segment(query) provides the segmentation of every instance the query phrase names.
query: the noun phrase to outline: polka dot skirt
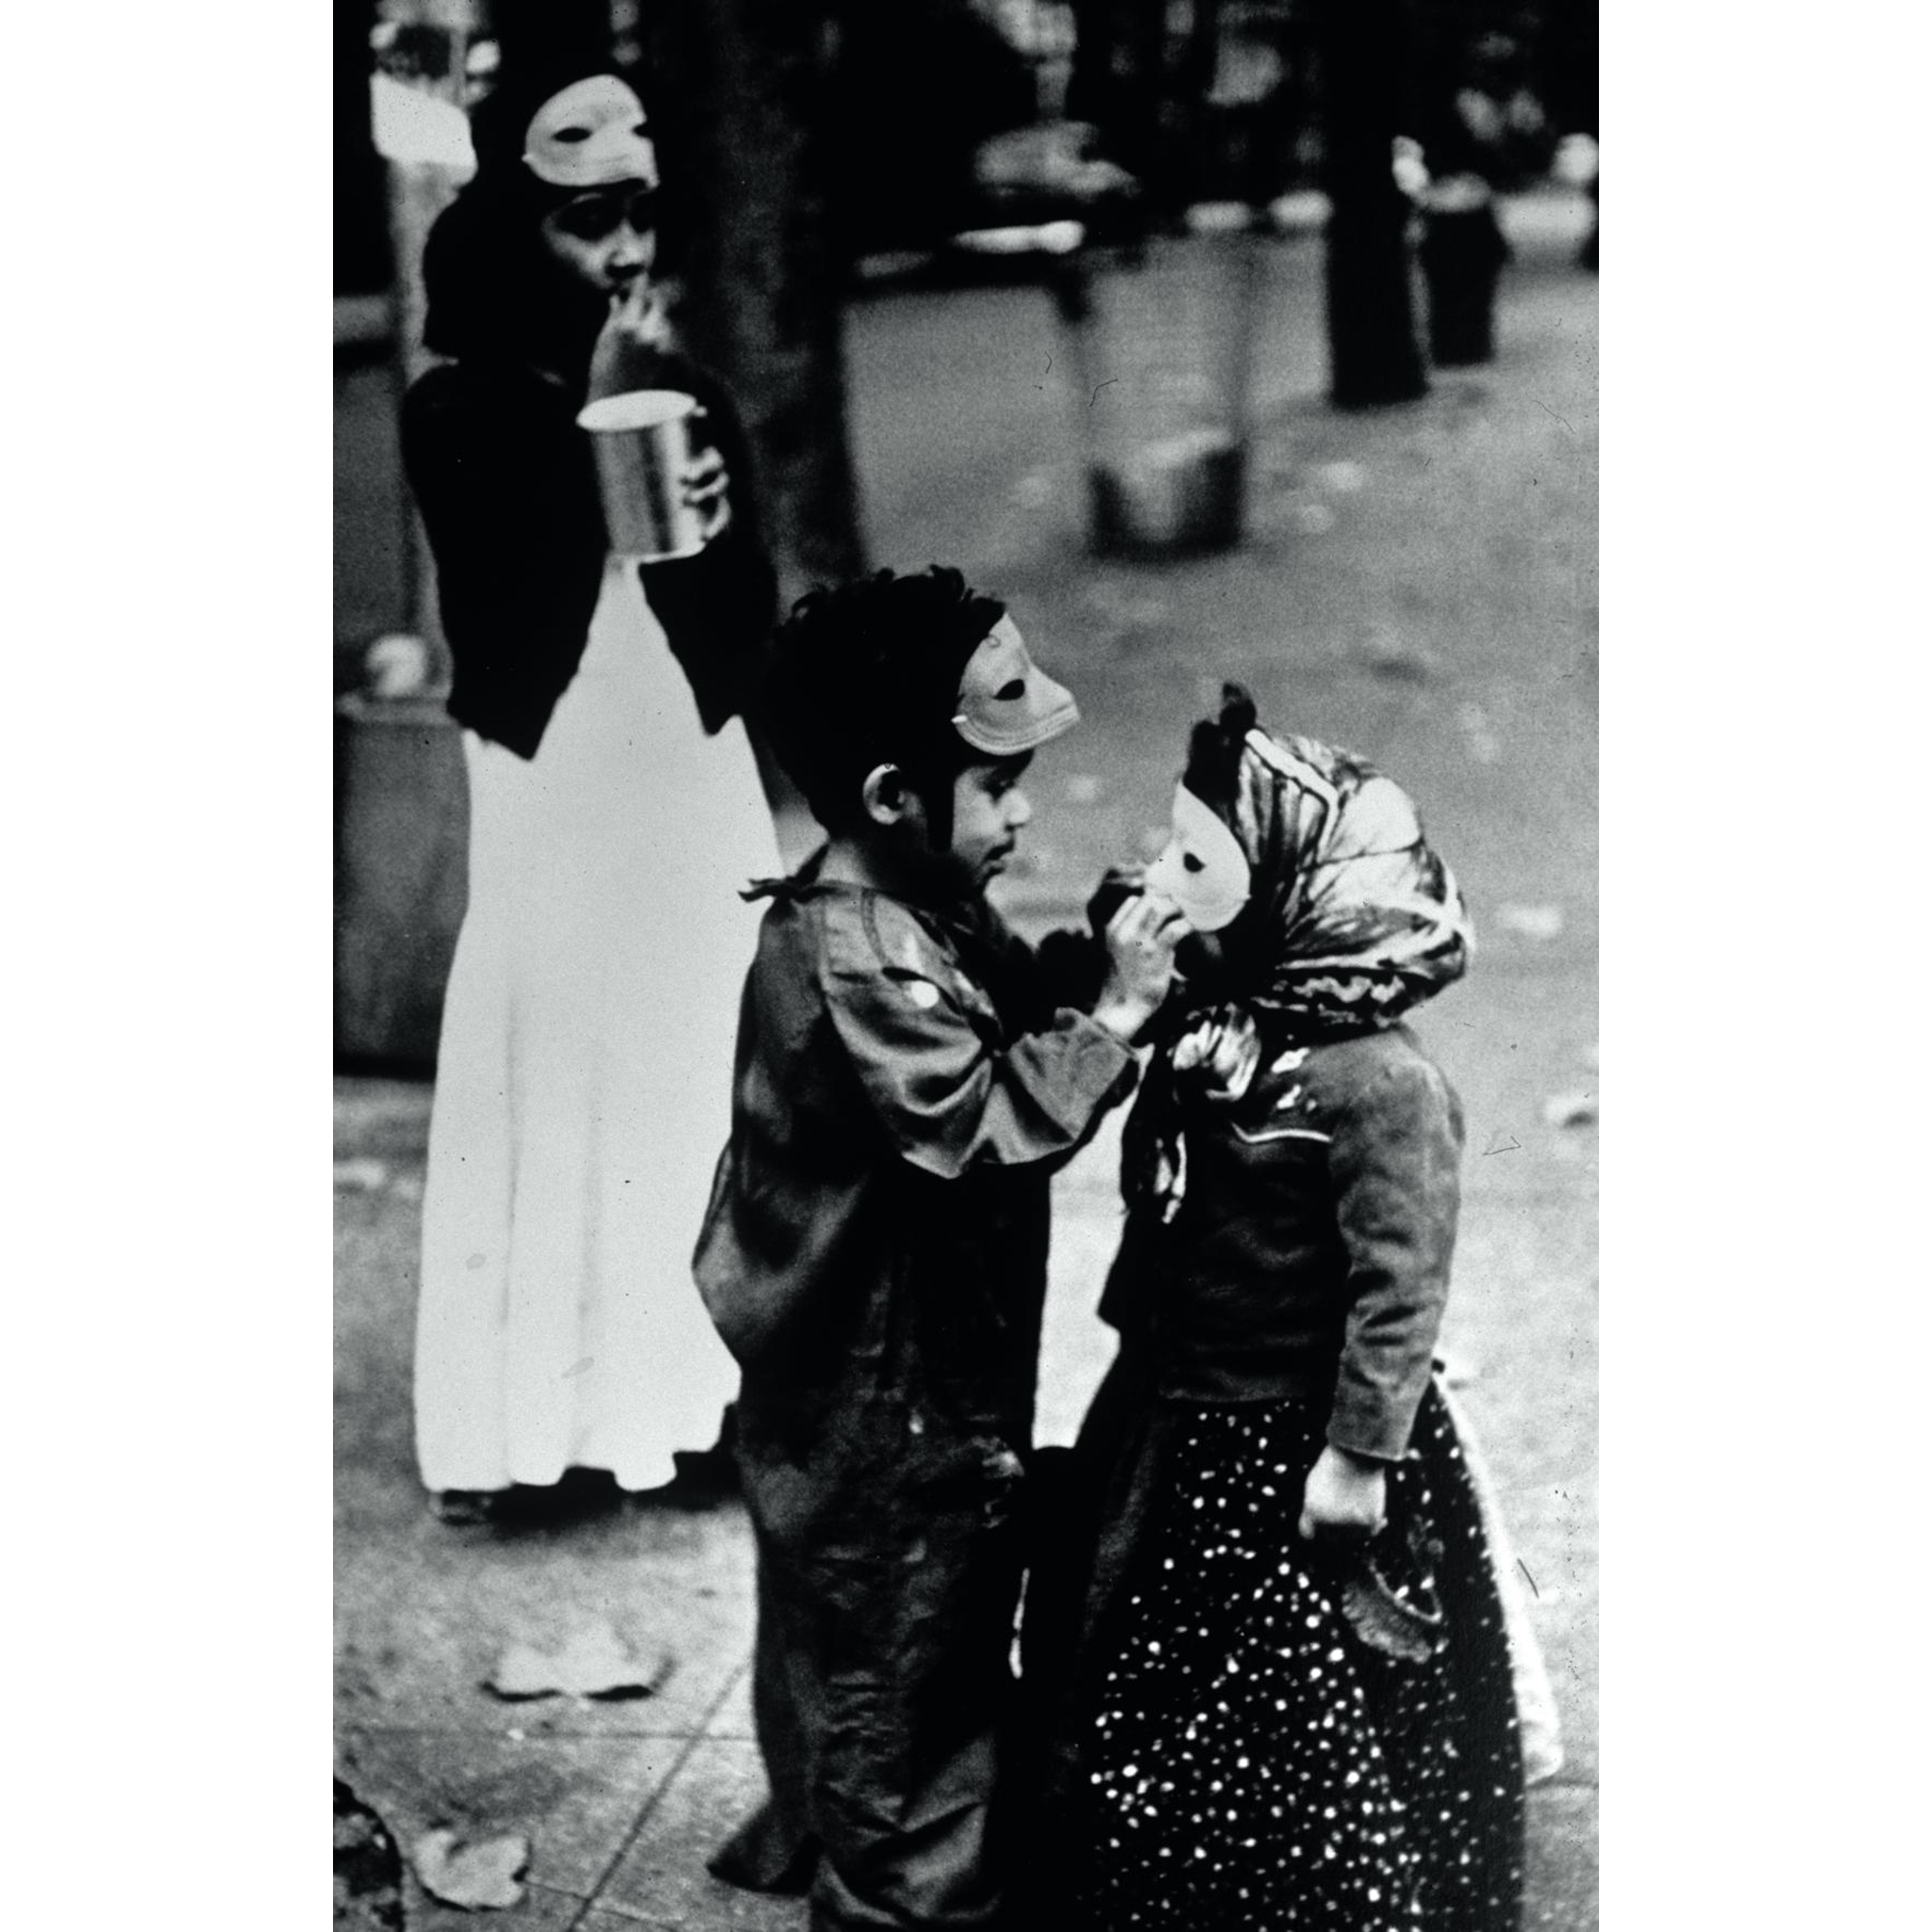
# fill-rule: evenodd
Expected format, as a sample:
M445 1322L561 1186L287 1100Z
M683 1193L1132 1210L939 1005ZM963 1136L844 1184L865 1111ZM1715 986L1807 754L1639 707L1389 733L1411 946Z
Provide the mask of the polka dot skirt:
M1337 1928L1337 1932L1503 1932L1517 1925L1521 1890L1522 1781L1507 1647L1473 1491L1445 1409L1432 1388L1418 1419L1410 1457L1391 1473L1389 1527L1374 1542L1376 1568L1393 1598L1427 1621L1431 1643L1379 1647L1349 1616L1343 1568L1295 1536L1304 1478L1323 1446L1319 1418L1302 1405L1251 1405L1186 1410L1151 1528L1103 1642L1096 1700L1082 1722L1079 1781L1084 1914L1094 1927L1114 1928Z

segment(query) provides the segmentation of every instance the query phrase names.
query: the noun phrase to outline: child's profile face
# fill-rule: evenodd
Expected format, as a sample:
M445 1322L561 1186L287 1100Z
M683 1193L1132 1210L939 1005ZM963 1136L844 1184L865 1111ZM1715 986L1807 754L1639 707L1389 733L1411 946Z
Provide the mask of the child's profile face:
M970 765L958 774L954 783L950 860L958 882L980 891L1000 873L1016 846L1018 834L1031 819L1031 805L1019 784L1033 757L1030 752Z

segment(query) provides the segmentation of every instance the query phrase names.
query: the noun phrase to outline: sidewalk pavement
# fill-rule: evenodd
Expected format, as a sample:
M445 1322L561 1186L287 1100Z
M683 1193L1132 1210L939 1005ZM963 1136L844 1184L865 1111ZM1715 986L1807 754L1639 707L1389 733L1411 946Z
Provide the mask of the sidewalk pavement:
M1323 406L1319 252L1287 243L1272 258L1249 541L1238 554L1158 570L1091 561L1079 549L1080 504L1046 298L1028 289L899 296L855 307L849 328L856 441L877 560L906 565L942 557L1007 595L1042 658L1079 691L1086 721L1033 774L1032 866L1008 891L1023 927L1066 917L1104 865L1163 818L1189 721L1233 674L1254 686L1265 720L1358 748L1411 789L1469 895L1483 942L1471 979L1424 1009L1418 1027L1463 1096L1468 1121L1464 1213L1446 1343L1473 1378L1461 1391L1497 1478L1564 1722L1565 1768L1532 1795L1529 1927L1578 1932L1596 1924L1594 706L1595 284L1570 266L1570 240L1523 236L1507 283L1494 368L1439 376L1429 398L1404 408L1341 416ZM338 1771L407 1848L430 1825L529 1835L528 1891L521 1906L483 1918L436 1906L409 1880L411 1932L491 1923L598 1932L639 1926L803 1932L803 1907L732 1891L704 1874L703 1857L759 1790L747 1701L752 1557L742 1512L617 1509L549 1528L455 1529L430 1518L412 1469L408 1376L427 1088L350 1079L338 1083ZM1110 1343L1091 1311L1118 1221L1110 1132L1059 1179L1041 1396L1041 1440L1069 1440ZM550 1650L599 1624L669 1668L646 1699L501 1704L479 1682L514 1641Z

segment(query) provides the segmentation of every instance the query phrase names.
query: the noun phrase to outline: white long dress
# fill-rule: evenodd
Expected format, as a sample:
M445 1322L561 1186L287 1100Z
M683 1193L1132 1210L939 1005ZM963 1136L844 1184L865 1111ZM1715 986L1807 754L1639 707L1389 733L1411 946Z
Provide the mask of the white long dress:
M727 1137L737 1008L758 915L738 896L747 879L779 870L774 833L741 724L709 737L633 567L608 562L581 667L554 711L533 761L466 733L471 804L470 899L447 990L429 1142L415 1374L417 1449L424 1482L436 1491L554 1483L569 1466L608 1470L626 1490L653 1488L674 1477L673 1451L710 1447L738 1377L693 1286L691 1264L716 1160Z

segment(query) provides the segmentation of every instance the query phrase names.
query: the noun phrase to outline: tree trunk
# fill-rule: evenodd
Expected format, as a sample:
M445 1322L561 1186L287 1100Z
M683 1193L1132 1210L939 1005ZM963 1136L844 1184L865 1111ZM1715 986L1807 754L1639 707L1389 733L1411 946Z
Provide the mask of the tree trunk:
M1351 407L1411 400L1428 388L1414 325L1407 228L1411 208L1391 175L1392 144L1400 126L1407 8L1402 0L1325 0L1321 11L1326 184L1332 207L1326 237L1326 312L1330 357L1330 396L1337 406Z
M334 292L380 293L388 288L392 275L387 226L387 183L384 164L372 144L370 103L371 33L377 20L375 0L357 0L357 4L338 4L334 18Z
M1068 116L1097 126L1102 152L1139 179L1147 192L1164 207L1171 197L1163 151L1163 104L1167 97L1167 0L1074 0L1075 41L1067 106Z
M500 47L504 72L516 72L560 58L580 58L590 65L610 58L614 53L611 0L482 0Z
M680 212L676 272L684 283L678 320L694 354L725 379L741 406L758 461L758 488L786 604L813 584L845 578L864 569L856 485L847 437L840 275L829 222L818 128L835 42L826 8L808 0L684 0L645 10L652 109L669 197Z

